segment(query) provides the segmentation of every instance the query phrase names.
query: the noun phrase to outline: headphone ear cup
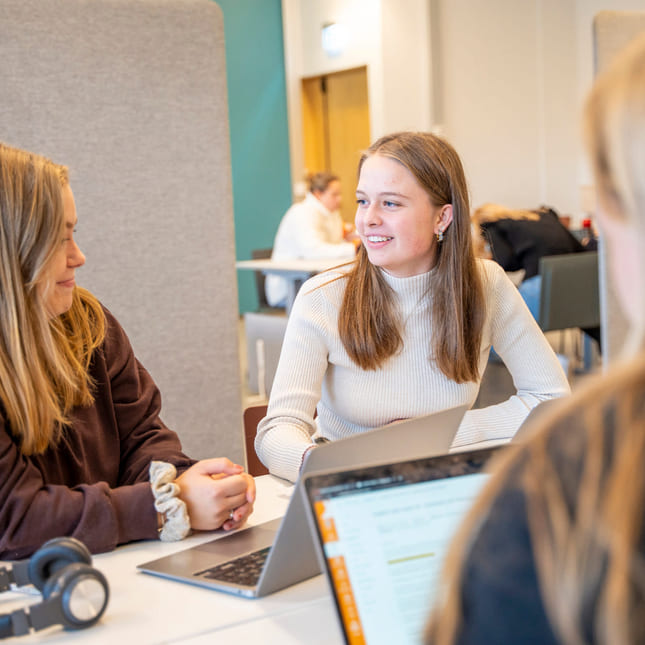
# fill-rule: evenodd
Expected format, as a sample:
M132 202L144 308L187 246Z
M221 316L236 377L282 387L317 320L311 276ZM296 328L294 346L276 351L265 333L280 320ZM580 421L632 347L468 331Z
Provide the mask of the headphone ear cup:
M48 541L35 553L31 556L28 567L29 579L39 590L43 591L47 582L56 572L73 563L91 564L92 559L89 551L85 545L77 539L69 537L59 537Z
M97 622L104 612L107 606L109 597L109 587L106 579L100 571L85 563L74 563L68 565L48 580L43 589L43 607L55 605L54 613L56 622L62 623L67 629L82 629L90 626ZM51 610L47 610L47 624L53 624ZM40 629L39 625L34 625L35 629Z

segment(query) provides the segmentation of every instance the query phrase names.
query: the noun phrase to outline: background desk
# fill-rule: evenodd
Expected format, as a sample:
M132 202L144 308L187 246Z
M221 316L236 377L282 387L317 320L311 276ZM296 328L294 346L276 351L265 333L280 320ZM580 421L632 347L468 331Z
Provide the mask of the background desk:
M104 573L110 585L110 603L100 623L83 631L69 632L58 626L30 635L3 641L9 643L84 643L97 645L162 644L250 643L283 645L300 644L334 644L342 641L327 583L323 576L318 576L261 599L251 600L142 573L135 568L139 564L211 539L220 533L200 533L180 542L168 543L146 541L119 547L115 552L94 556L93 565ZM256 524L284 515L293 486L267 474L256 479L258 490L258 502L249 524ZM0 613L6 613L29 602L37 602L39 597L10 592L0 595Z
M287 260L279 260L265 259L236 261L236 269L260 271L266 274L272 273L277 274L287 279L289 287L286 306L287 315L289 313L299 289L303 282L313 275L344 263L341 259L328 259L308 260L301 259Z

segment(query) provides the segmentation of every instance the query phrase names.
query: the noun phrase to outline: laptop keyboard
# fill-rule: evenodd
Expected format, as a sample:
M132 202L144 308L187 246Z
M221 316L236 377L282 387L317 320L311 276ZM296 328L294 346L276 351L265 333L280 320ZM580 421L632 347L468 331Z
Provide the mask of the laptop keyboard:
M256 585L260 576L271 547L267 547L254 552L226 562L201 572L198 575L211 579L219 580L252 587Z

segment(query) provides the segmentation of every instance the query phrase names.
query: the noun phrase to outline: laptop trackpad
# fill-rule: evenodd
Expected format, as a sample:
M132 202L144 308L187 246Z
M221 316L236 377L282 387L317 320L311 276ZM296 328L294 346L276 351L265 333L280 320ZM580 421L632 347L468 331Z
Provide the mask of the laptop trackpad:
M234 534L193 547L194 550L203 553L207 553L213 556L212 561L215 564L221 561L225 561L272 545L275 538L276 533L280 520L278 520L276 527L268 527L264 524L246 529Z
M196 573L243 555L272 545L281 519L278 519L245 529L218 539L212 540L158 559L138 565L139 569L153 573L179 578L188 579Z

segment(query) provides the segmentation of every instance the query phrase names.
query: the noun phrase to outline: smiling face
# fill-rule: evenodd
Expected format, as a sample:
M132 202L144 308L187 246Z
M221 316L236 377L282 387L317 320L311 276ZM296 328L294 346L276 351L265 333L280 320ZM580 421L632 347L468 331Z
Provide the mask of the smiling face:
M452 218L452 208L449 204L439 207L432 204L429 195L405 166L396 160L374 153L363 162L356 193L358 206L355 221L357 231L368 254L370 262L396 277L407 277L427 272L433 267L436 261L436 234L448 226Z
M75 270L85 264L85 257L74 240L74 231L77 221L76 209L73 194L68 183L61 187L64 211L64 230L61 234L61 238L49 265L43 287L43 294L46 309L52 317L60 315L68 311L72 304L73 292L75 285Z

